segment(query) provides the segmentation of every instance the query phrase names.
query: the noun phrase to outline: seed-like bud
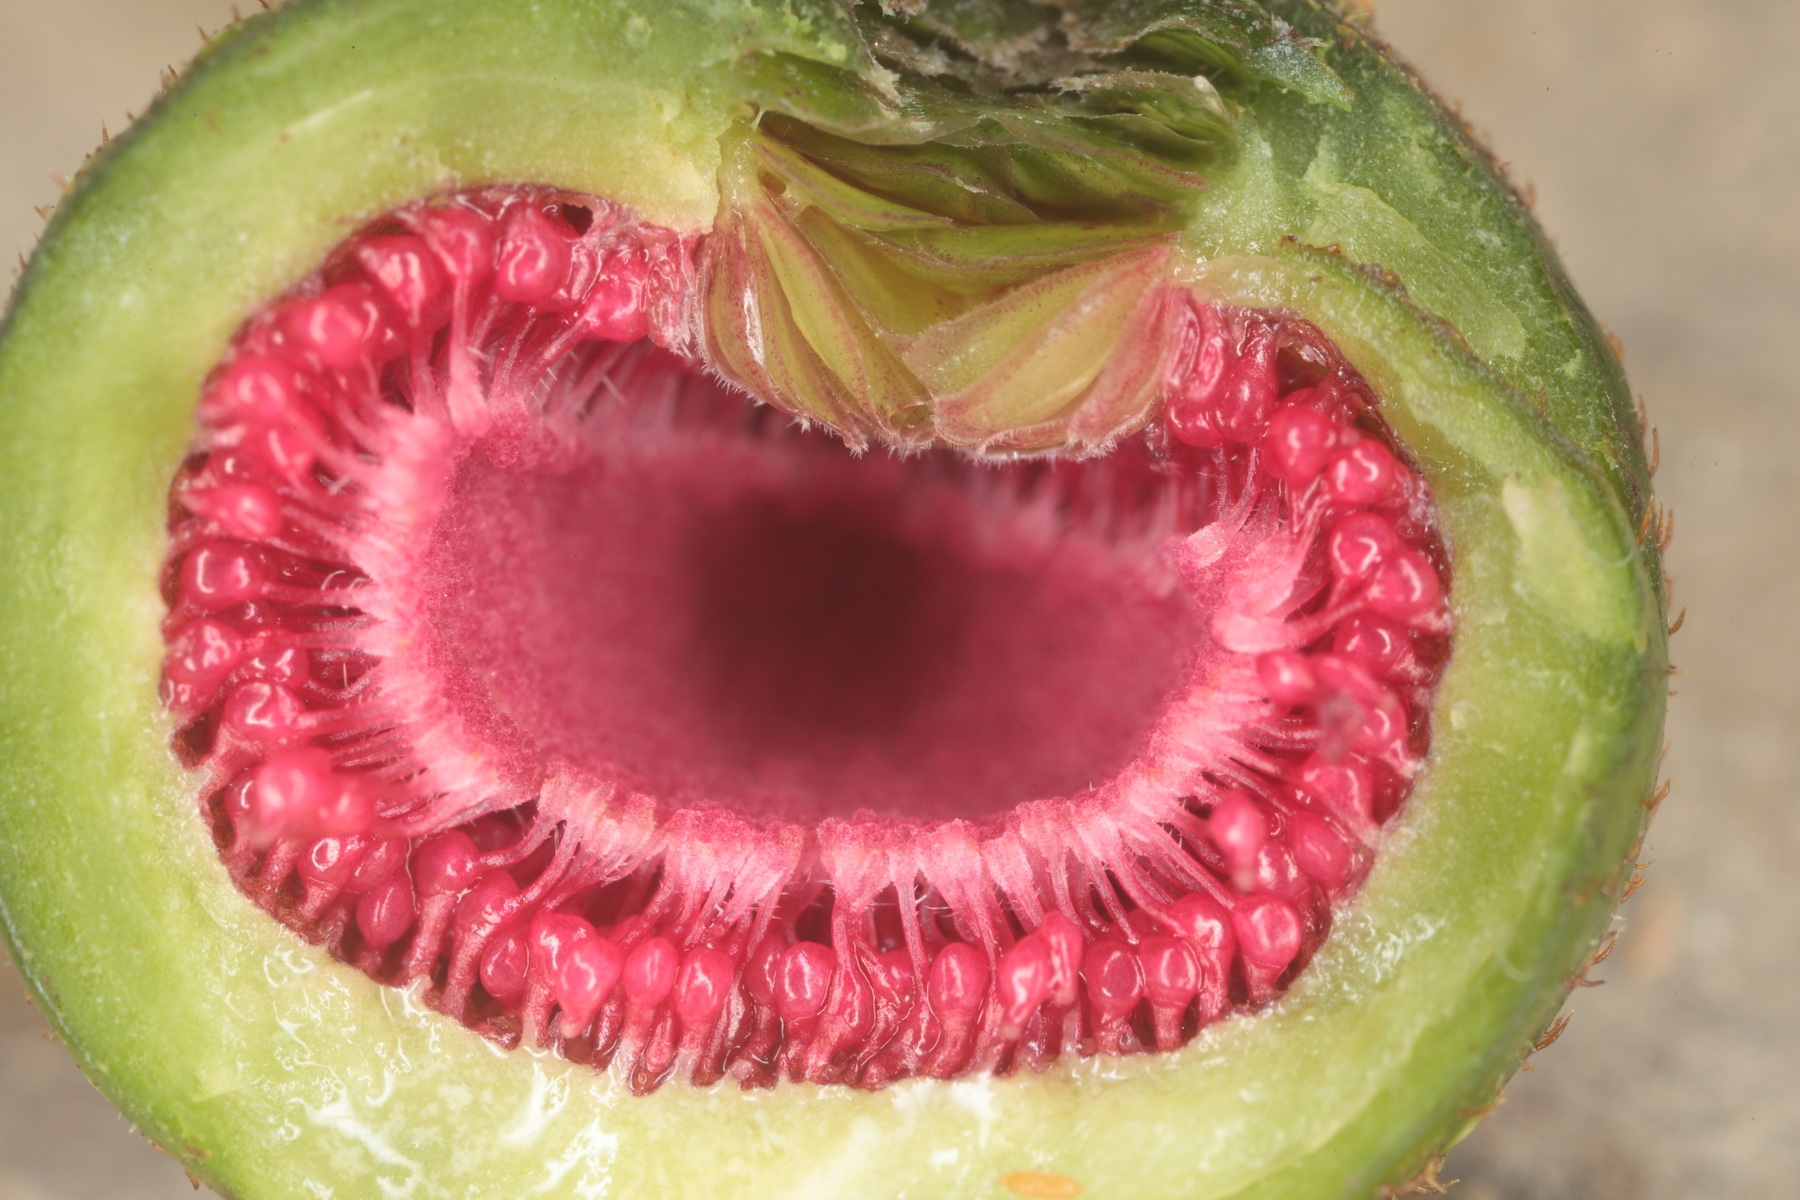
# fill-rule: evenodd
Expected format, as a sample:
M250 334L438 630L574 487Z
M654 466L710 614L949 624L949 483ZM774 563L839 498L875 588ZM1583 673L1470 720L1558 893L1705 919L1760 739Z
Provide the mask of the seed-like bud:
M183 603L208 612L216 612L259 596L265 585L264 571L256 553L240 542L207 542L190 552L183 562L180 579L180 598Z
M801 942L788 947L779 960L774 998L777 1010L784 1021L799 1022L814 1018L823 1009L828 997L832 976L837 966L836 956L830 948L815 942Z
M208 391L199 410L200 415L221 425L233 425L246 422L262 426L276 425L291 419L302 406L301 399L308 385L306 373L293 363L267 355L251 353L234 359Z
M398 838L375 838L360 857L344 886L346 891L358 894L366 893L390 879L405 866L409 850L408 843Z
M1391 523L1382 515L1366 512L1355 512L1340 520L1327 537L1327 556L1335 576L1344 584L1358 584L1368 579L1386 560L1400 549L1400 541Z
M1053 911L1046 915L1036 931L1036 936L1044 941L1050 952L1049 1003L1058 1008L1067 1008L1077 1002L1081 967L1085 950L1085 941L1078 926L1064 914Z
M1232 919L1243 961L1252 1003L1262 1003L1274 996L1277 979L1299 953L1303 932L1303 923L1300 915L1291 904L1277 897L1257 894L1243 898L1232 910Z
M1303 764L1299 777L1300 786L1353 828L1360 831L1373 828L1374 782L1367 765L1352 756L1335 763L1315 753Z
M277 536L282 531L283 521L278 498L271 489L257 484L234 484L216 487L190 489L181 495L182 504L193 512L214 522L222 532L232 537L253 540L265 540Z
M1334 652L1356 662L1372 675L1391 678L1406 665L1412 654L1411 643L1405 631L1393 622L1371 614L1361 613L1348 619L1339 628L1333 643Z
M576 940L562 950L553 983L557 1002L562 1011L561 1028L564 1037L579 1037L593 1023L594 1017L623 974L626 960L624 952L609 939L596 935Z
M648 263L638 256L621 257L608 260L595 284L590 288L579 310L577 326L585 337L596 340L631 342L646 337L649 332L647 293L650 272Z
M701 946L690 950L683 956L674 986L674 1008L685 1029L705 1029L710 1027L722 1013L728 1000L735 973L735 964L725 953L711 947Z
M1047 942L1036 934L1020 940L1002 956L995 977L995 986L1000 1008L999 1035L1006 1040L1017 1038L1034 1012L1051 994L1053 969L1051 948Z
M410 328L416 331L433 329L442 324L449 316L449 295L440 263L424 239L415 235L368 238L356 246L355 257L371 281Z
M1309 389L1286 397L1287 403L1271 418L1263 443L1273 473L1293 487L1302 488L1320 475L1338 443L1337 426L1330 418L1308 404L1314 392Z
M1130 1018L1144 994L1142 964L1130 945L1113 939L1103 939L1090 946L1084 960L1083 975L1090 1006L1094 1016L1095 1036L1102 1053L1125 1054L1131 1049L1134 1038L1130 1029Z
M244 650L243 638L227 625L215 620L200 618L185 624L169 638L170 649L164 663L165 687L164 700L171 708L183 713L194 712L210 703L219 686L238 662Z
M491 941L482 957L479 975L482 986L490 995L504 1004L512 1001L524 994L527 984L528 956L528 934L524 929L515 928L503 932Z
M1381 566L1370 581L1366 594L1368 605L1378 614L1402 621L1413 621L1434 611L1442 600L1441 585L1429 561L1417 551L1403 550Z
M1166 915L1167 921L1195 953L1202 969L1200 997L1200 1015L1202 1022L1217 1019L1229 1005L1228 982L1237 949L1236 936L1229 911L1219 901L1204 893L1196 892L1183 897L1173 904Z
M283 685L253 680L234 687L225 701L222 717L225 727L246 740L265 746L279 746L305 739L303 720L306 712L304 704L295 693Z
M494 286L495 295L503 300L536 305L541 304L563 288L568 279L572 255L570 231L530 202L514 207L507 215L498 244Z
M1339 891L1348 879L1353 863L1352 849L1324 817L1303 810L1291 814L1288 819L1288 837L1294 857L1300 868L1331 892Z
M662 1003L674 987L680 962L680 954L668 939L655 936L634 947L625 959L621 979L627 1002L636 1009L651 1009Z
M1401 469L1391 452L1377 440L1366 437L1333 456L1326 468L1324 476L1327 492L1336 503L1355 506L1383 504L1393 498Z
M363 895L356 908L356 923L366 946L377 952L384 951L400 939L413 925L417 917L417 908L411 881L405 873L399 873Z
M1241 791L1229 791L1220 796L1207 823L1208 834L1223 856L1234 883L1242 891L1248 891L1254 884L1256 858L1269 834L1268 819L1261 806Z
M1188 946L1176 938L1163 935L1152 935L1139 943L1138 954L1145 981L1145 993L1151 1003L1153 1024L1158 1048L1172 1049L1181 1045L1183 1017L1188 1006L1200 991L1201 970L1198 958Z
M333 370L350 372L368 363L384 363L405 349L381 304L370 290L358 284L341 284L330 288L313 300L297 302L281 316L280 326L296 347L315 356L318 362Z
M494 272L495 238L492 222L481 214L456 204L425 209L416 219L416 224L444 271L462 288L472 288L485 282Z
M472 884L479 870L479 851L471 838L459 828L431 837L419 847L413 862L413 871L421 896L458 895Z

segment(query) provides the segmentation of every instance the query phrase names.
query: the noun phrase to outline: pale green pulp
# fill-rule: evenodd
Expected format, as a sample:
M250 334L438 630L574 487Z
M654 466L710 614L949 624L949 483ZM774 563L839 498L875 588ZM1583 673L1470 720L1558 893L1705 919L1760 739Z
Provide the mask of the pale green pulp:
M298 5L234 30L65 200L7 315L0 364L0 915L22 971L85 1069L139 1126L215 1187L242 1198L460 1197L996 1196L1019 1169L1066 1174L1092 1197L1355 1197L1410 1171L1465 1128L1555 1009L1604 925L1656 765L1666 662L1654 558L1636 545L1644 476L1619 371L1523 212L1468 142L1368 44L1347 36L1327 56L1357 96L1349 111L1259 92L1187 238L1193 285L1224 300L1297 309L1331 334L1384 395L1384 412L1436 490L1453 559L1457 649L1436 701L1431 761L1367 884L1305 976L1270 1013L1227 1021L1178 1054L1086 1061L1037 1076L906 1082L877 1093L788 1085L766 1093L672 1084L642 1099L584 1067L495 1047L296 941L230 885L171 753L156 690L166 487L187 442L199 381L245 313L305 272L361 219L442 187L516 179L594 192L686 230L711 223L720 134L744 113L730 93L730 63L758 46L846 62L851 36L829 6L386 0ZM1308 33L1341 34L1330 15L1294 2L1282 11ZM1408 287L1286 240L1288 236L1390 269Z

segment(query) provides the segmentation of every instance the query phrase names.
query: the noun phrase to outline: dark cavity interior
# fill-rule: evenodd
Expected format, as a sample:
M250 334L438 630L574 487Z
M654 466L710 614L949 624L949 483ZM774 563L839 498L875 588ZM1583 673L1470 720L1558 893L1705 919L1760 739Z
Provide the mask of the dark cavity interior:
M749 816L810 821L860 811L917 818L992 817L1027 799L1075 794L1107 780L1140 749L1173 694L1184 687L1202 624L1155 551L1180 520L1170 481L1129 450L1092 464L985 466L944 451L901 459L877 448L858 458L831 435L801 432L783 416L727 395L668 361L658 387L639 386L588 419L572 464L478 446L460 466L429 564L434 657L464 718L516 764L561 760L676 807L718 803Z

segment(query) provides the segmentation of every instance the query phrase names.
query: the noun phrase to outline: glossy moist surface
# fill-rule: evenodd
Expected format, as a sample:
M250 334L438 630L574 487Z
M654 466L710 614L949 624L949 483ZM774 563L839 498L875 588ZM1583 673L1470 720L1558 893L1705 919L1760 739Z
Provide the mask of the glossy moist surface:
M672 1079L881 1087L898 1079L1043 1071L1060 1059L1177 1050L1218 1020L1267 1007L1300 974L1365 875L1429 748L1426 716L1452 634L1432 495L1393 451L1373 394L1314 326L1290 317L1209 303L1159 283L1135 304L1156 314L1166 411L1107 455L1072 461L866 452L721 389L681 356L688 244L592 197L486 188L400 209L332 252L326 268L245 324L199 403L200 433L172 488L163 694L226 865L248 896L314 944L504 1045L550 1049L650 1091Z
M164 752L153 700L161 490L179 455L196 386L245 306L303 272L341 233L325 212L378 212L455 176L540 179L622 198L678 227L708 220L711 136L723 118L700 87L685 104L655 105L705 54L633 25L645 45L609 86L583 74L582 46L629 33L624 12L553 19L523 34L534 79L522 79L476 12L450 45L429 17L395 7L387 39L362 15L326 8L284 14L236 42L71 203L15 305L0 371L6 451L6 923L24 969L103 1087L206 1177L242 1194L280 1194L345 1173L419 1193L510 1194L521 1177L573 1194L600 1186L701 1194L744 1178L772 1194L858 1181L864 1192L898 1194L912 1181L977 1193L1009 1170L1062 1170L1098 1193L1311 1195L1389 1176L1456 1129L1523 1050L1596 933L1616 862L1634 841L1660 720L1662 651L1651 572L1633 551L1641 475L1617 368L1545 259L1520 211L1400 79L1352 40L1330 57L1364 100L1348 114L1293 112L1279 95L1254 106L1265 150L1244 150L1218 178L1197 255L1237 257L1196 269L1195 279L1235 303L1292 307L1325 328L1382 394L1393 425L1438 493L1457 572L1458 653L1438 697L1434 763L1347 927L1274 1015L1229 1025L1176 1064L1019 1083L923 1084L826 1104L667 1090L631 1109L548 1063L506 1059L294 947L228 887ZM1504 312L1489 340L1463 330L1485 367L1370 276L1278 241L1286 232L1392 268L1420 301L1474 328L1493 299ZM345 65L328 85L283 72L323 44ZM692 1122L715 1132L677 1164L655 1148ZM383 138L407 152L372 156L367 172L320 170ZM212 121L243 153L229 157L183 133ZM832 40L771 19L759 34L827 47ZM214 1151L283 1140L280 1156ZM1354 1076L1324 1070L1349 1056L1374 1066ZM496 1136L468 1139L469 1113L483 1114ZM1296 9L1302 27L1334 35L1331 21ZM1540 397L1562 440L1517 395ZM84 330L84 354L66 353L68 328ZM1519 265L1492 271L1480 245Z

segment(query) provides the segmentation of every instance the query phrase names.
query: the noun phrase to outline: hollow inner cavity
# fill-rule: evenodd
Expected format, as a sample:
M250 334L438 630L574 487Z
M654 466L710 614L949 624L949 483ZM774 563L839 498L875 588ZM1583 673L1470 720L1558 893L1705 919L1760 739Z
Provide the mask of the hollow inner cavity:
M1150 539L1069 522L1066 489L1045 472L987 467L941 452L901 460L877 451L855 458L828 434L795 431L777 413L745 414L743 401L721 396L704 416L631 423L591 440L580 462L554 472L498 464L478 448L460 464L427 562L433 647L463 713L524 764L564 758L594 776L674 805L721 804L746 815L806 821L861 811L923 819L988 818L1029 799L1081 793L1109 779L1136 753L1190 665L1200 622Z

